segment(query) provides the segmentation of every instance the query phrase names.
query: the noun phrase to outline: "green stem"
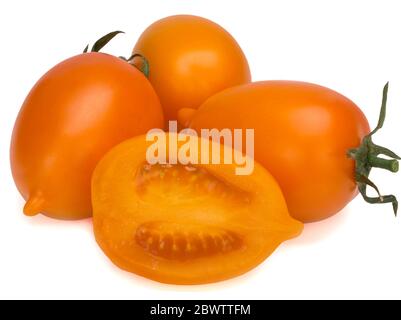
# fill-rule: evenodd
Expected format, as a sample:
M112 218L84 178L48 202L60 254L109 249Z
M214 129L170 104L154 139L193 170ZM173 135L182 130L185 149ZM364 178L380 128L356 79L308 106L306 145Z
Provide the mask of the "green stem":
M387 148L373 144L372 136L382 128L385 120L388 89L388 84L387 82L383 89L382 104L381 106L379 120L376 128L363 138L361 145L357 148L348 150L347 156L355 160L355 178L360 192L366 202L371 203L392 203L394 214L397 215L398 205L398 201L394 195L386 195L382 196L377 186L368 178L372 168L379 168L387 170L391 172L397 172L399 168L398 160L401 158L392 151ZM378 196L376 197L371 197L367 195L367 186L372 187L377 192ZM390 157L392 159L385 159L378 156L383 155Z
M148 78L149 78L149 73L150 69L148 60L142 55L137 53L135 54L133 54L127 61L132 65L136 67ZM141 61L140 65L138 67L138 65L134 63L135 58L139 58Z
M368 159L368 161L371 167L381 168L389 171L394 173L397 172L398 172L399 166L398 160L394 159L385 159L375 156L369 156Z
M126 59L126 58L122 56L118 57L127 62L133 66L138 69L148 78L149 76L149 63L147 59L143 56L140 54L134 54L128 59ZM94 52L98 52L106 45L117 35L125 32L121 31L114 31L107 34L96 41L92 47L90 51L89 50L89 43L84 49L83 53ZM141 61L140 65L135 64L134 61L135 58L139 58L142 60Z
M140 54L133 54L128 59L122 56L118 57L120 58L139 70L140 71L148 78L149 78L149 71L150 69L148 60L142 55ZM134 62L135 58L140 58L141 62L138 66L138 64Z

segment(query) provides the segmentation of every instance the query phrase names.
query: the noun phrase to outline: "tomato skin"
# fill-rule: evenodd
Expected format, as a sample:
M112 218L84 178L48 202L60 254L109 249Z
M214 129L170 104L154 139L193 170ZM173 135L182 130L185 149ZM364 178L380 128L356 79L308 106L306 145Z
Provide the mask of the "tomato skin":
M122 141L133 136L145 133L148 129L163 126L163 116L158 98L150 84L142 73L132 66L118 58L100 53L87 53L70 58L54 67L39 80L27 97L18 115L13 132L10 151L12 173L16 184L20 192L27 201L24 211L28 216L41 212L53 218L66 219L79 219L91 216L90 181L92 172L98 160L112 147Z
M248 63L244 54L234 38L225 30L214 22L200 17L188 15L176 15L159 20L148 27L140 37L136 44L133 52L141 54L149 61L150 69L149 79L160 98L166 120L176 120L178 110L185 107L196 108L210 96L224 89L251 81L251 77Z
M189 120L190 126L197 130L204 128L255 128L255 159L267 168L277 180L283 191L291 215L300 221L309 222L325 219L336 213L357 195L357 190L354 175L354 161L346 156L348 150L359 146L363 137L370 132L369 125L363 113L353 102L336 92L324 87L309 83L290 81L263 81L244 85L225 90L209 98Z

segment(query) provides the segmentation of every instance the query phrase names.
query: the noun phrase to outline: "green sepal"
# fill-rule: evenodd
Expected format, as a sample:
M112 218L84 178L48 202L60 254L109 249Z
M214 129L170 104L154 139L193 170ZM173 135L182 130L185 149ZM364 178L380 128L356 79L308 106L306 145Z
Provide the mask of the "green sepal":
M383 127L386 115L386 108L389 83L387 82L383 89L382 101L378 123L374 130L364 137L360 146L354 149L350 149L347 153L347 155L355 160L355 179L359 190L365 201L372 204L383 203L392 203L394 214L397 215L398 205L398 201L394 195L381 195L378 187L368 178L372 168L379 168L387 170L391 172L397 172L399 168L399 160L401 159L397 154L387 148L374 144L372 140L372 136ZM378 197L371 197L367 195L367 186L371 187L378 193ZM384 159L378 155L384 155L392 159Z
M111 32L102 37L95 42L90 51L91 52L98 52L113 39L116 35L124 33L123 31L114 31L112 32ZM89 49L89 45L87 45L84 50L83 53L87 53Z

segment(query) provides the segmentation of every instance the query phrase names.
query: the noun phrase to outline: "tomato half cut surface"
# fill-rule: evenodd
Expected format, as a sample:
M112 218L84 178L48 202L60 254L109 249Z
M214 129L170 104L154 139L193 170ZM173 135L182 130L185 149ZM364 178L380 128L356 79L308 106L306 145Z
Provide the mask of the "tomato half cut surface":
M249 175L235 175L236 164L192 164L188 165L176 164L149 164L146 159L146 152L151 143L146 141L144 136L139 136L123 143L112 149L100 162L95 170L92 180L92 191L94 230L97 242L109 258L120 268L159 282L175 284L200 284L214 282L234 277L244 273L261 263L272 253L281 242L296 236L302 231L303 225L290 217L282 193L275 180L263 167L255 162L253 172ZM220 152L239 152L219 144Z

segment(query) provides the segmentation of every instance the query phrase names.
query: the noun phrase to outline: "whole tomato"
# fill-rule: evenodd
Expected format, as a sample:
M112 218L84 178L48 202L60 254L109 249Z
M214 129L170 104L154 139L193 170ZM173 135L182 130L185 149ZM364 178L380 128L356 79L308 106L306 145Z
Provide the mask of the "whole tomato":
M372 167L380 167L394 172L398 170L398 156L389 150L373 144L371 137L384 122L387 85L384 90L382 110L378 128L370 133L369 125L363 113L351 100L332 90L315 84L291 81L263 81L239 86L225 90L209 98L197 111L185 109L180 112L180 121L199 131L204 128L255 129L255 159L267 168L277 180L283 191L291 215L300 221L309 222L320 220L335 214L357 195L357 186L367 202L376 203L392 202L396 213L398 203L393 195L386 196L370 197L366 195L366 185L372 186L378 191L377 187L367 178ZM380 153L396 159L382 159Z
M136 44L133 52L146 58L149 64L149 79L160 98L166 120L176 120L178 110L185 107L196 108L202 104L208 97L226 88L245 83L251 81L251 76L247 60L239 45L227 31L217 24L209 20L200 17L189 15L177 15L164 18L150 25L142 34Z
M149 82L141 72L125 61L113 56L96 52L90 52L73 57L55 66L38 81L27 97L20 111L13 131L11 145L11 164L14 180L20 192L27 201L23 213L30 215L41 213L54 218L65 219L77 219L91 216L90 182L92 173L99 159L112 147L122 141L136 135L146 133L149 129L163 126L163 114L157 95ZM98 50L105 42L97 42Z

